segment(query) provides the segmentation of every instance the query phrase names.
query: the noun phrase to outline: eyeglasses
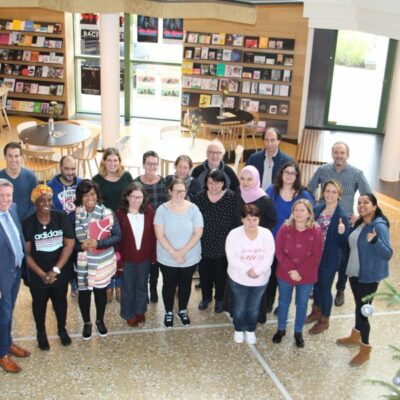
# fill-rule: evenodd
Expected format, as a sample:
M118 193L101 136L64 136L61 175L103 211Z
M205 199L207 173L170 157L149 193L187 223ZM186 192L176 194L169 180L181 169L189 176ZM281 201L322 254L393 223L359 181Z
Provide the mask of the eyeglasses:
M297 172L293 171L294 172L284 171L283 170L283 174L289 176L295 176L293 177L297 176Z
M136 200L140 200L144 198L143 196L139 196L129 195L128 197L131 199Z
M181 194L186 193L186 190L178 190L174 189L171 191L177 194Z
M149 162L145 162L145 165L155 167L159 165L159 163L157 162L153 163Z
M211 155L216 155L220 156L223 155L223 152L219 151L208 151L208 154Z

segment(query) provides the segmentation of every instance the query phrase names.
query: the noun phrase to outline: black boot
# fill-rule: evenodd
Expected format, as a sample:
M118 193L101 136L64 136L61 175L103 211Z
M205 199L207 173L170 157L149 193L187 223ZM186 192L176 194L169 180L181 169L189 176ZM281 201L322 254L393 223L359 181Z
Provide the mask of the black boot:
M303 337L302 332L295 332L294 335L295 342L297 347L302 348L306 345L305 344Z

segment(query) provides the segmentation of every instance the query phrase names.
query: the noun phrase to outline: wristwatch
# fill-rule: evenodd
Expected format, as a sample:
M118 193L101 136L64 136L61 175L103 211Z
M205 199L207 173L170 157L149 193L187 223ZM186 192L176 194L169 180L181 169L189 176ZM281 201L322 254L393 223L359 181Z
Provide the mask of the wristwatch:
M58 276L61 272L60 268L57 266L54 266L52 269Z

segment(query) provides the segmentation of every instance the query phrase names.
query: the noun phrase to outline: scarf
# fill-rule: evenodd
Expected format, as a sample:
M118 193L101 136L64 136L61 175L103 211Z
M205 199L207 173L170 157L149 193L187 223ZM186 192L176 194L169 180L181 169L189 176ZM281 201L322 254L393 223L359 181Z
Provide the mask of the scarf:
M241 196L243 200L246 204L252 203L267 194L261 189L260 184L260 178L258 170L254 166L250 166L250 165L243 168L240 173L240 177L242 177L243 173L251 174L253 178L253 186L249 189L244 189L241 183L240 188Z

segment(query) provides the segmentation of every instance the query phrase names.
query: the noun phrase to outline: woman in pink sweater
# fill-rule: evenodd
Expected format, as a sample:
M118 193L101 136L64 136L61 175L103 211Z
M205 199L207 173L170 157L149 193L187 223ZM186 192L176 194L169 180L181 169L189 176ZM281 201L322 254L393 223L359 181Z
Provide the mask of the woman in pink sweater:
M254 205L245 205L242 210L241 216L243 225L233 230L228 234L226 242L226 253L228 261L228 281L232 292L233 300L233 322L235 330L234 337L234 341L238 343L243 343L244 339L244 331L246 334L246 341L250 344L256 344L256 339L255 332L261 299L266 287L271 271L271 265L273 260L275 247L272 234L267 228L259 227L260 215L259 209Z
M294 203L290 218L283 224L278 233L276 239L276 256L278 261L277 274L279 293L278 318L278 330L275 334L272 339L274 343L280 343L286 332L287 317L292 298L293 289L296 288L296 313L294 331L294 336L297 347L304 347L304 343L302 332L306 315L308 298L313 285L317 281L318 275L318 268L321 259L323 247L323 235L318 225L315 224L312 204L307 199L300 199Z

